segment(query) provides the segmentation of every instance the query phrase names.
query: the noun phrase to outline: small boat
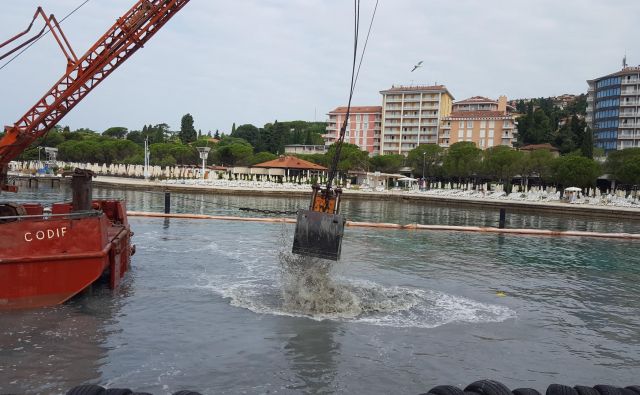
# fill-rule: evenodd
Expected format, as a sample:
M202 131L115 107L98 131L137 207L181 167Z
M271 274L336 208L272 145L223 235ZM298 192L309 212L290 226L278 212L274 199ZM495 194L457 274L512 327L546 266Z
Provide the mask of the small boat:
M76 170L74 177L74 198L73 202L55 203L46 213L44 207L38 203L19 204L13 203L0 203L0 309L33 308L60 304L81 292L102 277L108 276L110 288L117 288L124 275L130 268L130 260L136 249L131 243L132 234L127 218L125 201L115 199L91 200L91 176L85 171Z

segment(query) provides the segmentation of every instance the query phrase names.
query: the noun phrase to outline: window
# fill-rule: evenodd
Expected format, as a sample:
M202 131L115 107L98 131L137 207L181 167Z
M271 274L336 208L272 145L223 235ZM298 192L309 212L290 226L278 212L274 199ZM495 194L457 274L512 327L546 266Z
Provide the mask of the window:
M458 129L458 138L461 140L464 136L464 130L460 129L459 131Z
M480 127L482 128L486 128L486 122L484 119L482 122L481 120L481 124Z
M464 121L460 121L459 124L459 128L462 128L460 129L464 128L465 124L465 123Z
M492 128L496 127L495 126L495 122L496 121L492 120L489 122L489 127Z
M494 145L494 141L491 137L488 141L488 147L493 147Z
M467 128L473 128L473 121L467 121Z
M485 129L481 129L480 132L480 138L482 138L486 137L486 131Z
M492 129L490 130L489 131L489 137L491 140L494 136L494 130Z
M467 132L467 138L471 138L472 136L472 132L474 132L470 129L468 129Z
M483 148L485 145L485 140L486 139L482 138L480 139L480 143L479 143L481 148Z

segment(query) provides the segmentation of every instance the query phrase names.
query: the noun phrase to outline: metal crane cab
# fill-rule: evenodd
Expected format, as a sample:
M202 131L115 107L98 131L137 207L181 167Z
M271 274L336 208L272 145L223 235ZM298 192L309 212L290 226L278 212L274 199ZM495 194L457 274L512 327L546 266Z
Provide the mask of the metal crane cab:
M298 212L292 252L299 255L314 257L336 261L340 259L342 242L346 220L339 212L342 190L338 188L322 187L317 184L312 187L313 191L311 202L308 210L299 210Z

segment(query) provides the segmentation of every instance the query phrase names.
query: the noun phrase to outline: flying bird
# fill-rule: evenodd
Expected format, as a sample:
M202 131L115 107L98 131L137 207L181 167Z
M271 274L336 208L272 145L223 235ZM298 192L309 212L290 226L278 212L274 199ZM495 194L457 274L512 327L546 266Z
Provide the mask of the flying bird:
M414 65L413 69L410 71L412 72L416 70L417 69L422 66L423 61L419 61L416 65Z

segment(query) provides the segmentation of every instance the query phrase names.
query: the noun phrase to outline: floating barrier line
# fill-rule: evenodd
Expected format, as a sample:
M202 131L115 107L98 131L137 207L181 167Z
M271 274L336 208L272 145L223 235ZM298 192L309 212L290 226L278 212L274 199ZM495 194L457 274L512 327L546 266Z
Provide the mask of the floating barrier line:
M487 233L526 235L547 236L574 237L607 238L616 239L640 240L640 234L622 233L609 233L578 231L562 231L531 229L513 229L488 227L438 225L406 224L361 222L347 221L345 226L368 228L378 228L412 230L449 231L464 232ZM200 219L234 221L278 223L296 223L296 219L290 218L267 218L251 217L221 216L194 214L168 214L152 212L147 212L129 211L127 216L136 217L171 218L184 219Z

